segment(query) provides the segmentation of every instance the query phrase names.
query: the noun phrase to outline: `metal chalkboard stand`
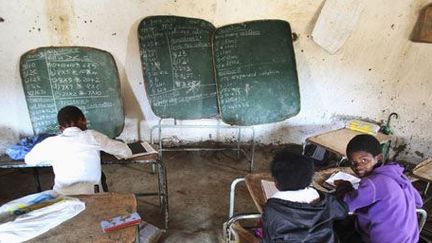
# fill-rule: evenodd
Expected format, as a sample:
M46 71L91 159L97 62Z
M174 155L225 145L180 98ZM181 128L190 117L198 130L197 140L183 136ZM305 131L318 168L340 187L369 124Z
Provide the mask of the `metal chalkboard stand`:
M159 144L159 155L162 160L163 151L213 151L232 150L237 151L237 158L240 158L240 153L242 153L250 163L249 170L251 173L254 169L255 137L255 131L254 126L247 126L221 125L219 123L215 125L183 125L177 123L177 119L173 119L175 123L171 124L162 124L163 120L169 120L162 118L158 120L158 124L152 127L150 133L150 143L155 144L154 139L153 132L157 130L157 136ZM237 130L237 137L236 146L231 148L181 148L164 148L162 136L163 130L169 128L179 129L184 128L189 129L187 128L218 129L233 129ZM248 129L252 132L252 137L249 143L250 150L246 151L245 149L241 148L241 143L242 129Z

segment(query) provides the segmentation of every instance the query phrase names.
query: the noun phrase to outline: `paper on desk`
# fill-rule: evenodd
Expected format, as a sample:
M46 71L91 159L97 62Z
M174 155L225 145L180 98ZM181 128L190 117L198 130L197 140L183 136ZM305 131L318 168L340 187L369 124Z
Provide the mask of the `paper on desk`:
M272 181L265 180L261 180L261 185L265 195L266 199L268 199L272 197L275 193L279 191L276 187L274 182Z
M343 180L348 181L353 185L354 189L357 189L359 185L360 181L360 178L357 177L347 173L340 171L331 175L325 182L330 185L333 186L335 186L334 182L337 180Z

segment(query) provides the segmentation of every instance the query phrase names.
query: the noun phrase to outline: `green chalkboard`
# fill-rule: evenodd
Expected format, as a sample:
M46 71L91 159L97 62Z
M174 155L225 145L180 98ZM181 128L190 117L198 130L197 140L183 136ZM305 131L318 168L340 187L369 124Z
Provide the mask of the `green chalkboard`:
M217 29L214 38L215 63L218 89L218 98L222 120L228 124L239 125L252 125L282 121L295 115L300 111L300 99L295 57L293 49L291 29L289 23L281 20L260 20L225 26Z
M143 19L140 23L138 29L139 46L145 84L146 93L154 113L161 118L190 119L196 119L213 117L218 115L218 111L214 75L211 43L214 26L204 20L173 16L151 16Z
M104 51L87 47L43 47L24 53L20 61L20 72L26 100L33 128L35 134L46 133L58 133L56 114L61 108L68 105L74 105L82 109L88 121L88 127L97 130L111 137L117 137L121 132L124 125L124 119L118 71L112 55Z

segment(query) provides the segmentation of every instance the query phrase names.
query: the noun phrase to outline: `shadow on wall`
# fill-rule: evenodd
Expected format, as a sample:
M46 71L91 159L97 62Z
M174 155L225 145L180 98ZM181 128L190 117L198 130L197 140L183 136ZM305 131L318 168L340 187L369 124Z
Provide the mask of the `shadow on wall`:
M12 145L16 144L19 140L19 134L11 128L10 127L0 126L0 154L4 154L7 148L8 148Z
M120 76L122 88L123 107L125 112L125 126L119 138L125 141L129 142L138 140L142 140L141 135L140 122L146 119L140 105L139 97L137 97L137 86L142 86L142 76L138 43L137 32L138 20L131 26L128 37L126 56L124 62L117 62L120 72Z
M138 35L138 26L142 18L138 18L132 25L129 30L125 62L124 67L125 72L122 78L125 87L124 104L127 119L128 118L132 118L133 122L136 127L135 131L138 139L147 140L143 134L148 133L148 125L145 121L149 119L145 114L147 111L151 111L150 106L147 100L144 86L143 73L140 55ZM126 73L128 73L128 77L126 77Z

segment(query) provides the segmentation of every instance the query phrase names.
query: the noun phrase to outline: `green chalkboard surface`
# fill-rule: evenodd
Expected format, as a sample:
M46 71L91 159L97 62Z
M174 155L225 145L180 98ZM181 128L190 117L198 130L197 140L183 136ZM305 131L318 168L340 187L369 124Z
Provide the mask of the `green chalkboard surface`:
M297 73L290 26L288 22L279 20L267 20L253 21L216 28L205 20L173 16L152 16L142 20L138 28L139 44L146 91L148 97L154 113L161 118L190 119L195 119L221 116L224 122L234 125L253 125L281 121L297 114L300 110L300 99Z
M216 85L214 79L211 39L215 27L206 21L197 19L173 16L151 16L143 19L139 25L138 30L139 45L146 90L153 112L161 118L192 119L208 118L218 115L216 92Z
M124 118L118 73L116 65L112 55L104 51L87 47L42 47L25 53L20 59L20 73L32 125L35 134L46 133L58 133L56 114L60 108L69 105L74 105L82 109L88 121L88 127L97 130L111 137L117 137L121 132L124 125Z
M300 111L300 99L295 57L293 49L291 29L289 23L281 20L260 20L225 26L217 29L214 38L215 63L218 89L218 96L222 120L228 124L239 125L252 125L282 121L295 115Z

